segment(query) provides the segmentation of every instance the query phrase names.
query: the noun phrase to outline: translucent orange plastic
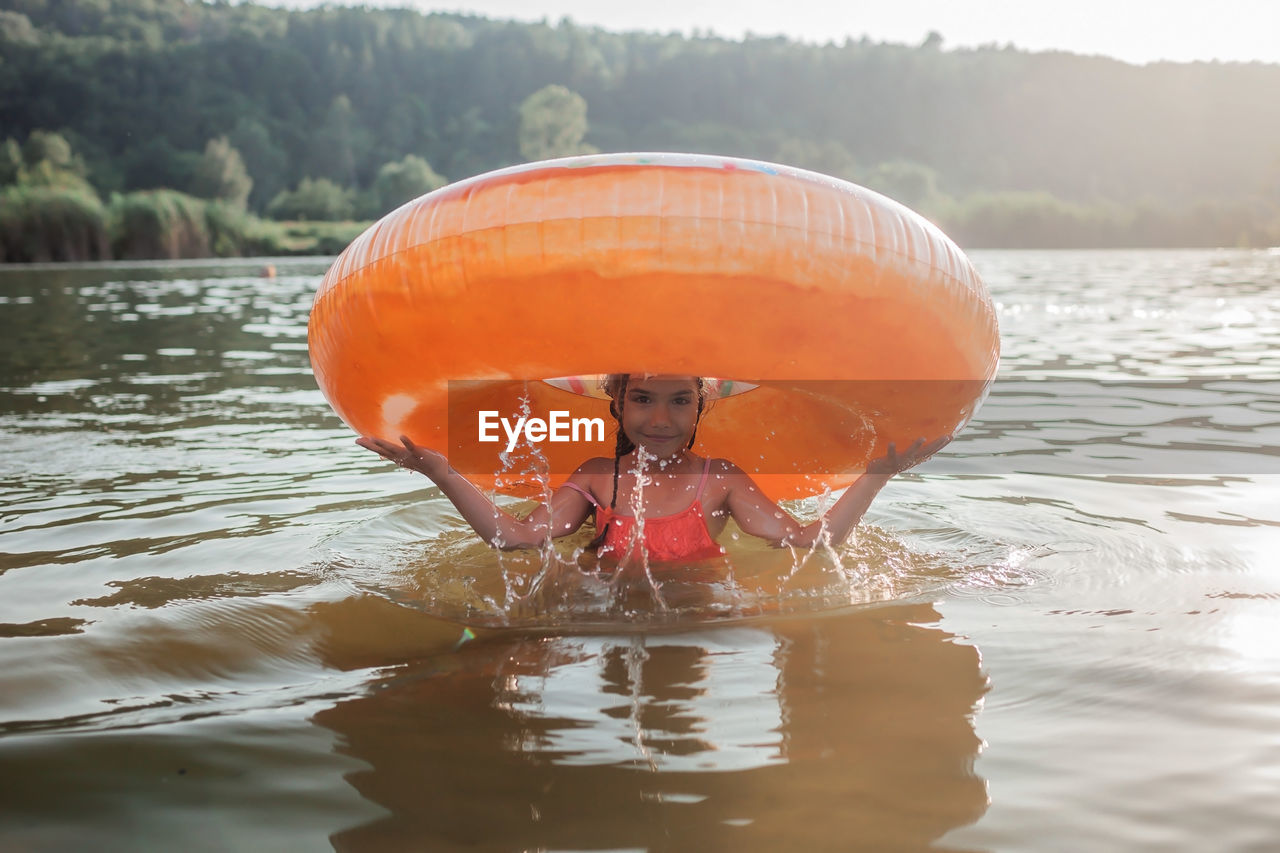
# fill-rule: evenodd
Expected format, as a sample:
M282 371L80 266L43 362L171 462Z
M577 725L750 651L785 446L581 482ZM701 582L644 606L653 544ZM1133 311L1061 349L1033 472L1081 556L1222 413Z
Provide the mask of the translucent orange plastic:
M776 500L844 486L889 445L955 434L980 404L998 365L999 341L995 312L979 276L963 253L937 228L902 206L855 184L786 167L721 157L653 154L592 156L539 163L493 172L446 187L397 209L372 226L338 257L319 288L309 325L310 356L319 385L341 418L358 433L394 439L402 434L441 451L475 456L456 466L483 487L493 487L502 448L448 432L473 429L455 413L487 408L514 413L525 395L532 411L565 410L573 417L603 417L612 429L606 401L538 381L556 377L621 373L686 374L741 380L760 387L714 401L698 429L698 452L729 459L751 473ZM543 443L555 483L586 458L579 445ZM501 490L529 494L529 479L510 475Z

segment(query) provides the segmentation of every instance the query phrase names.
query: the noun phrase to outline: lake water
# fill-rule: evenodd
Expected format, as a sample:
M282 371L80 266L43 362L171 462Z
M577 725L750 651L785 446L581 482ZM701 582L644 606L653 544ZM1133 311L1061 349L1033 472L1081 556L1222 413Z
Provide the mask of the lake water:
M754 592L647 626L600 590L590 619L541 630L519 558L499 559L474 541L426 480L399 472L356 446L313 385L306 356L306 318L325 260L277 260L278 278L259 278L260 261L0 269L0 849L519 850L1274 850L1280 838L1280 252L1171 252L975 252L998 306L1004 346L1000 377L978 418L942 455L889 485L850 547L791 576L792 555L727 541ZM508 612L524 629L465 631L453 620Z

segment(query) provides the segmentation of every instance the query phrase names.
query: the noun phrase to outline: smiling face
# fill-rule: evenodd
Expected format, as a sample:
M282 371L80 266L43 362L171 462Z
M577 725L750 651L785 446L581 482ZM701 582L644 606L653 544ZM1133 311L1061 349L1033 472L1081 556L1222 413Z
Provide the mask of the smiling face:
M637 446L643 446L647 452L661 458L673 457L686 448L690 442L697 424L699 409L699 390L697 380L690 376L633 376L627 381L622 400L621 424L626 436Z

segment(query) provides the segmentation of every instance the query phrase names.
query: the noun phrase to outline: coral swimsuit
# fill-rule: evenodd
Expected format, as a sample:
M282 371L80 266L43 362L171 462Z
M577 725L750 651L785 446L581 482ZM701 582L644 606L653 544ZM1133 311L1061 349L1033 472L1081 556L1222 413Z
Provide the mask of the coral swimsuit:
M692 503L682 511L671 515L644 519L644 547L650 561L694 561L722 556L727 552L711 537L701 503L701 498L708 475L711 460L707 458ZM634 555L636 518L619 514L603 506L586 490L572 483L565 484L586 497L596 508L596 529L605 529L605 535L599 554L621 558Z

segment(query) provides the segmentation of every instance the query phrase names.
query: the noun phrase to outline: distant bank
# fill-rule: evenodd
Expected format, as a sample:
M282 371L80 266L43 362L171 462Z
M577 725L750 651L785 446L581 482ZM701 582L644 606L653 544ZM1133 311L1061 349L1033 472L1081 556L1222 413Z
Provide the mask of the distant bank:
M64 0L11 4L0 15L0 213L5 259L254 254L335 249L355 227L276 228L270 221L367 222L429 189L510 164L591 151L688 151L786 163L837 176L882 192L929 216L966 248L1272 246L1280 238L1280 65L1257 63L1157 63L1138 67L1104 57L1022 51L1009 47L949 49L936 37L914 46L854 40L825 44L599 30L570 22L527 23L398 9L323 7L301 10L222 2ZM202 201L179 201L165 189Z

